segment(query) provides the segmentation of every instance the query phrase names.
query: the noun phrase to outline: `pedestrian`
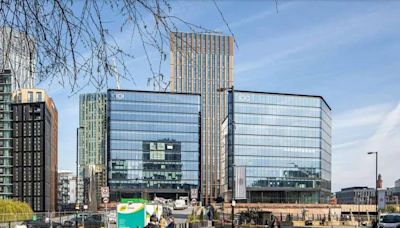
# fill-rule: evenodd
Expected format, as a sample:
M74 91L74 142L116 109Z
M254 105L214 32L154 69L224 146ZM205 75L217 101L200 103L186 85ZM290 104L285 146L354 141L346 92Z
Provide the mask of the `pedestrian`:
M161 217L160 221L159 222L159 227L162 228L166 228L166 220L163 218L165 217Z
M150 220L151 221L147 224L146 228L159 228L159 226L157 224L157 219L155 215L151 215Z
M269 226L270 228L274 228L275 226L275 218L272 214L271 218L271 222L270 220Z
M172 217L170 222L167 227L168 228L175 228L175 225L174 218Z
M373 219L372 222L372 228L377 228L377 224L378 225L375 219Z
M213 211L211 206L210 206L207 214L208 218L208 220L212 220L213 218Z

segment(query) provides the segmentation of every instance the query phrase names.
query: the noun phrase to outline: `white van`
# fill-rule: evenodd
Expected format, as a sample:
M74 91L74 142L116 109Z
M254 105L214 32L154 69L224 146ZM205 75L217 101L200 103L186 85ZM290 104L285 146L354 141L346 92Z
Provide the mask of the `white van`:
M174 204L174 209L177 210L182 210L187 208L187 204L186 204L185 200L179 199L175 201Z

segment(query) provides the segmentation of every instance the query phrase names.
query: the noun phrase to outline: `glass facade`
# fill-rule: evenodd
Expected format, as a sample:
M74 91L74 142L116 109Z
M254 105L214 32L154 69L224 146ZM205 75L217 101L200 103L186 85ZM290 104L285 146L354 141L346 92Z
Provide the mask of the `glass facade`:
M118 90L108 90L107 97L108 153L108 183L111 189L112 197L118 197L118 193L125 197L132 196L148 197L142 194L152 194L163 195L169 198L179 193L188 194L192 188L198 188L200 176L199 172L200 148L200 95Z
M330 197L331 183L331 110L322 97L238 91L228 93L228 134L227 161L225 168L228 175L224 178L228 185L228 189L232 189L233 181L233 166L246 166L246 182L249 202L286 203L326 203Z

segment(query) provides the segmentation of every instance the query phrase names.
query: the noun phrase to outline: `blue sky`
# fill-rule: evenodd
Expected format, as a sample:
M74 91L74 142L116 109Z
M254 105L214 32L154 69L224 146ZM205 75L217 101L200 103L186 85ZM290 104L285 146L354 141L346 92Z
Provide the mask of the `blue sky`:
M359 185L374 185L375 161L373 157L366 154L367 151L379 151L380 166L379 171L382 175L386 187L393 186L394 179L400 179L400 13L400 1L278 1L278 14L275 10L275 1L231 1L218 2L235 35L239 48L235 49L234 84L237 89L318 95L324 97L333 110L333 140L332 183L334 192L343 187ZM54 99L59 111L59 169L75 170L75 130L78 125L78 95L69 95L70 91L44 82L38 86L45 88ZM172 5L174 14L192 22L219 31L228 32L212 1L173 1ZM130 44L130 37L125 33L116 33L117 40L138 57L129 63L136 82L124 82L122 88L151 90L154 88L145 86L150 73L138 43ZM162 69L165 75L169 75L169 60L165 60ZM83 92L93 92L95 89L88 87Z

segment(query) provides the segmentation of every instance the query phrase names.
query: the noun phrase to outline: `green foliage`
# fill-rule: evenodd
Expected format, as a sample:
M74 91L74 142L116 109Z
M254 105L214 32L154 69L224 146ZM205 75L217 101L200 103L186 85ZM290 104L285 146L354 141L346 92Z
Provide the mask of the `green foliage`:
M0 222L19 221L27 220L32 218L33 212L29 205L26 203L18 201L12 200L0 200Z
M251 221L256 221L258 217L258 209L254 208L248 208L247 211L242 211L239 216L239 220L240 224L249 224L253 222Z
M216 209L215 211L214 209L213 220L219 220L219 213Z
M199 216L199 220L202 221L204 220L204 211L202 208Z
M193 224L191 223L196 223L198 221L197 218L195 211L196 210L192 210L192 213L188 215L188 219L187 219L189 223Z
M394 213L398 212L398 208L396 206L392 205L387 205L384 211L390 213Z

